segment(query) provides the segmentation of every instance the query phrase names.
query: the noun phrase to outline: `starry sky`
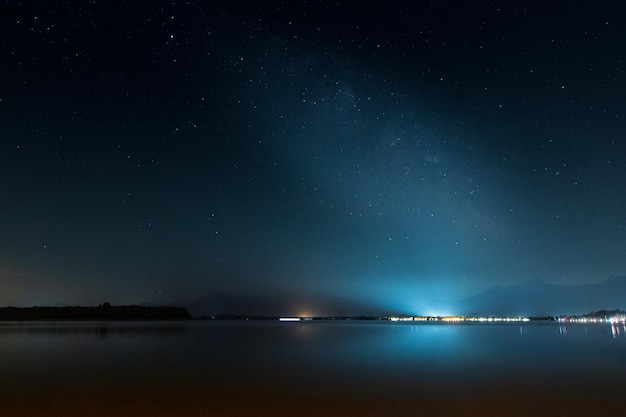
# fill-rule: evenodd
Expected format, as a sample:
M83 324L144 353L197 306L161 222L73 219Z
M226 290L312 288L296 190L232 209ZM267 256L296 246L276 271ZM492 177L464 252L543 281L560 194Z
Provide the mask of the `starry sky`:
M306 289L372 300L410 310L430 299L453 299L468 296L496 284L506 286L537 278L559 285L595 283L626 272L626 6L620 1L325 1L2 1L0 10L0 305L184 302L218 290L248 296Z

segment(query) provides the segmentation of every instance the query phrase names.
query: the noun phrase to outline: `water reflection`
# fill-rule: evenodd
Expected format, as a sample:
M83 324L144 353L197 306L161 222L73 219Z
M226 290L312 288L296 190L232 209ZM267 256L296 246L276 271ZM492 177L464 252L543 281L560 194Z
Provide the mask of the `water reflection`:
M622 335L626 334L626 324L622 322L618 323L619 322L612 322L611 325L611 334L613 338L617 338L621 336Z
M103 340L109 336L136 337L140 337L151 334L173 335L183 333L187 331L188 327L183 321L178 322L174 321L170 322L69 322L10 322L0 323L0 340L5 337L9 338L18 336L21 337L27 337L31 336L36 337L90 337L94 336L98 339Z
M605 397L607 390L626 384L626 329L623 323L603 324L519 323L465 324L360 322L197 322L134 323L101 322L93 323L0 323L0 385L11 389L15 398L41 398L42 403L49 404L66 395L61 389L86 390L83 396L100 405L128 397L129 405L136 398L162 398L167 404L159 403L161 408L180 403L183 396L190 407L199 407L196 413L156 411L156 415L249 415L264 412L268 415L318 415L333 413L337 415L467 415L447 408L452 406L446 396L486 407L495 397L514 403L522 391L525 397L544 398L541 407L525 415L574 415L572 406L563 411L549 406L554 399L565 398L573 405L586 395L593 400ZM9 415L27 404L14 400L0 404L0 415ZM248 402L261 408L237 412L230 408ZM100 400L99 389L107 393L107 400ZM567 397L559 397L559 390L567 388ZM273 405L258 405L270 397ZM30 414L53 415L32 409ZM394 406L392 414L380 406Z

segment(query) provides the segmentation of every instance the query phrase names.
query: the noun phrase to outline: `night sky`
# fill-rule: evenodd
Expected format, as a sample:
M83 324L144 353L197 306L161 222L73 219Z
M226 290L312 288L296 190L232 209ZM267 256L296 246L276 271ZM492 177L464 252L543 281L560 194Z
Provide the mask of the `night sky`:
M33 305L162 302L184 302L218 290L242 296L298 290L323 290L335 295L360 297L411 310L430 299L456 299L498 285L506 286L537 278L549 283L571 285L601 282L611 275L626 275L626 7L622 1L283 1L1 1L0 17L0 305Z

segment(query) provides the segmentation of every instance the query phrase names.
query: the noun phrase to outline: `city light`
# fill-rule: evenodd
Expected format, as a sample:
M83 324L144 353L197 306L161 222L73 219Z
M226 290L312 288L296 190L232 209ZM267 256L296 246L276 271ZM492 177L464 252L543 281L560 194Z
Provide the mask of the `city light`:
M616 324L620 323L622 324L626 323L626 316L618 315L619 316L606 317L602 318L596 317L581 317L575 316L559 317L558 320L559 322L578 323L607 323Z
M438 321L451 323L466 322L527 322L531 320L526 317L475 317L453 316L393 316L388 318L389 321L397 322L418 321Z

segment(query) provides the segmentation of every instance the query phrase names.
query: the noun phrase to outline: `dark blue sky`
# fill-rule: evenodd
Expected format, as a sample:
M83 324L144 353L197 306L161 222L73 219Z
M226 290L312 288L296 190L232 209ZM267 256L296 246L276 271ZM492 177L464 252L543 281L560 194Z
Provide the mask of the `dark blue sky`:
M220 289L242 295L306 289L363 297L414 311L429 299L456 299L497 284L509 285L536 278L559 284L595 283L626 272L626 12L622 2L366 1L361 3L322 1L242 1L22 2L2 1L0 16L0 305L123 303L185 301Z

